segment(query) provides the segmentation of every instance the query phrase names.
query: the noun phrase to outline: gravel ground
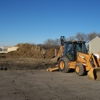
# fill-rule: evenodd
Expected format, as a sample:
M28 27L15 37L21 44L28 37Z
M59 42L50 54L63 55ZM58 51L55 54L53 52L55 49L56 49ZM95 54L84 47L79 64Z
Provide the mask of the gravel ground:
M87 76L77 76L74 72L68 73L62 73L57 71L55 72L48 72L47 73L46 68L53 66L54 66L50 60L51 59L42 59L24 58L0 58L0 96L0 100L74 100L100 100L100 81L95 81L90 79L89 80Z
M67 73L55 72L48 72L44 70L1 70L0 73L0 100L100 100L100 81L89 80L87 76L77 76L74 72L65 74Z

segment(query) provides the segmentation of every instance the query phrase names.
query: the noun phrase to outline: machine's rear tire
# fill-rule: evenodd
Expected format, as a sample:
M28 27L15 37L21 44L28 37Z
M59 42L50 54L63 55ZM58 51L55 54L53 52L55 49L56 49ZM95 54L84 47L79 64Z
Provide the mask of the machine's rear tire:
M67 57L64 57L60 58L60 59L58 63L59 71L67 73L71 70L70 69L68 65L69 61L70 62L68 58Z
M75 67L75 72L80 76L84 75L85 74L85 70L84 66L80 63L77 63Z

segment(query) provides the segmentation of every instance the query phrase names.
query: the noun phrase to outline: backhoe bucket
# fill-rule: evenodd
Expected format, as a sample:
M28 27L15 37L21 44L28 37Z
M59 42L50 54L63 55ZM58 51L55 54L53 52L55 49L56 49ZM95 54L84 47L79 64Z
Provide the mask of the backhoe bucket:
M88 73L88 77L94 80L100 80L100 68L91 68Z
M57 56L53 58L50 60L54 63L57 63L57 61L59 57Z
M58 58L62 57L64 46L61 45L58 53L57 56L56 56L50 60L54 63L57 63L58 59Z

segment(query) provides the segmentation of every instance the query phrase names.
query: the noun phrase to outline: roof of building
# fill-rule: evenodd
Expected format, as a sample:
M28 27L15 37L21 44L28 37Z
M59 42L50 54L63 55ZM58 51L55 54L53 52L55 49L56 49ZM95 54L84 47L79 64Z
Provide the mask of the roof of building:
M96 36L96 37L92 39L89 43L90 43L95 40L98 39L100 40L100 37L98 36Z

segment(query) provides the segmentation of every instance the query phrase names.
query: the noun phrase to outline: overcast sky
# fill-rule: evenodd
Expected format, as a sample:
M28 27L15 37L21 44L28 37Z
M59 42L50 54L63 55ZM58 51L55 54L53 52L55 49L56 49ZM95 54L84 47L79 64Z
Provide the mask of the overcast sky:
M86 34L93 32L95 32L100 33L100 0L0 0L0 45L15 45L19 43L31 43L40 44L44 43L45 40L50 39L56 39L63 35L64 36L67 38L71 36L77 35L75 34L78 32L82 32Z

